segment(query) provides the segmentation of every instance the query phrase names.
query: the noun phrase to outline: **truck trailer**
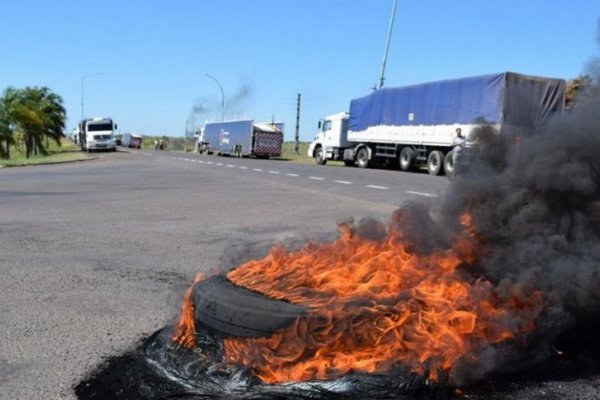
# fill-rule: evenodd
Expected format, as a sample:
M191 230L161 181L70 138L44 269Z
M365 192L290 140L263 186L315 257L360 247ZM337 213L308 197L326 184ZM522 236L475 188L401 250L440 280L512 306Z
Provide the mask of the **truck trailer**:
M121 142L122 146L130 148L139 149L141 149L143 141L143 139L142 135L138 134L124 133L122 137Z
M92 118L83 120L79 123L78 142L82 151L91 152L89 151L99 150L116 151L117 147L115 134L117 126L111 118Z
M402 87L379 89L366 96L351 100L349 113L343 112L329 116L319 122L319 132L309 147L307 156L315 158L317 163L323 165L329 160L341 160L347 165L357 165L363 169L374 164L395 165L405 172L425 166L430 174L437 175L453 171L454 134L459 127L467 140L475 127L485 124L494 126L500 134L522 136L534 133L553 113L564 110L566 94L566 81L559 79L524 75L510 72L494 74L434 82Z
M277 157L281 155L283 140L283 124L277 123L270 124L262 123L257 123L252 120L240 120L223 122L207 123L198 135L198 152L216 153L220 155L245 156L253 156L263 158Z

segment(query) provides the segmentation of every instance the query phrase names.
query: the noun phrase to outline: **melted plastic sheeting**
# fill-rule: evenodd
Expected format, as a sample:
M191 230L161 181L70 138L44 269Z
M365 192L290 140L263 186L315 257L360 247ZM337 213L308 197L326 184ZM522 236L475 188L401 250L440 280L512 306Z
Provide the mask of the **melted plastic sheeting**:
M270 385L262 384L247 368L221 363L220 356L222 349L221 336L213 331L202 329L198 332L198 345L193 351L174 344L170 338L171 328L167 327L141 342L135 349L106 361L75 387L76 394L80 400L101 399L153 400L158 399L262 399L266 400L283 399L299 400L320 399L360 400L365 399L438 400L450 399L491 400L509 399L532 400L573 398L582 399L597 399L597 389L600 385L600 343L597 339L598 324L587 324L568 332L546 349L555 353L542 363L512 375L501 376L472 387L457 389L435 385L411 374L403 374L401 370L391 376L373 376L361 374L350 374L338 380Z

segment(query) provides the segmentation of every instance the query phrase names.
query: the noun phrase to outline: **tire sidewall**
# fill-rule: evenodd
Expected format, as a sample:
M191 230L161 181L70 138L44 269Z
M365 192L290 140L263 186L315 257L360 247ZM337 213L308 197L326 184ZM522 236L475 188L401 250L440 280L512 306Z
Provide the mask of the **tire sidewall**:
M324 157L323 149L324 148L320 147L315 150L315 160L318 165L325 165L326 163L326 161Z
M444 158L443 153L438 150L434 150L429 154L427 162L427 169L430 175L438 175L442 174L443 170Z
M416 154L414 150L410 148L406 147L401 150L399 157L399 166L402 171L409 171L414 169L414 165Z
M368 155L368 151L367 149L363 147L358 151L356 159L356 162L359 168L367 168L369 163Z

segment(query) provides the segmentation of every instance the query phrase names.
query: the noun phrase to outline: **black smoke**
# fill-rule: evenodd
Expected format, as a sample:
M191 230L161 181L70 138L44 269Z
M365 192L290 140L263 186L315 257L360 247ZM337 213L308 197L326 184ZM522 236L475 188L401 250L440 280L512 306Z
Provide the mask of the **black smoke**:
M547 304L544 313L537 319L533 342L516 349L514 343L507 346L492 346L474 363L461 363L452 371L454 383L463 384L479 380L494 372L519 369L550 355L553 342L562 333L576 325L597 319L600 315L600 92L596 85L572 110L555 115L532 135L524 137L502 136L489 127L482 126L475 134L478 145L466 151L463 168L450 186L443 201L431 209L416 203L397 211L394 221L402 226L410 243L418 244L413 250L426 252L447 246L447 238L458 235L462 227L456 221L465 210L471 215L479 246L479 258L469 272L492 281L500 290L504 287L518 288L525 295L542 290Z
M225 114L225 119L233 119L235 115L242 113L246 100L250 99L252 95L252 87L247 84L243 84L234 91L232 95L228 96L224 93L223 99L210 98L205 96L196 99L190 111L188 118L189 132L195 132L204 122L204 120L220 120L222 112ZM224 110L221 109L221 100L223 100Z

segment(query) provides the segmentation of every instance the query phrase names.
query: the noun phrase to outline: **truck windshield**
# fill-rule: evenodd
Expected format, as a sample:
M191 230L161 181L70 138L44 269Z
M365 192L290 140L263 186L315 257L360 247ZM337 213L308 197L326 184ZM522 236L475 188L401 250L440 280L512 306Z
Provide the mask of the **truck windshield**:
M113 130L112 123L97 123L93 124L88 124L88 131L111 131Z

